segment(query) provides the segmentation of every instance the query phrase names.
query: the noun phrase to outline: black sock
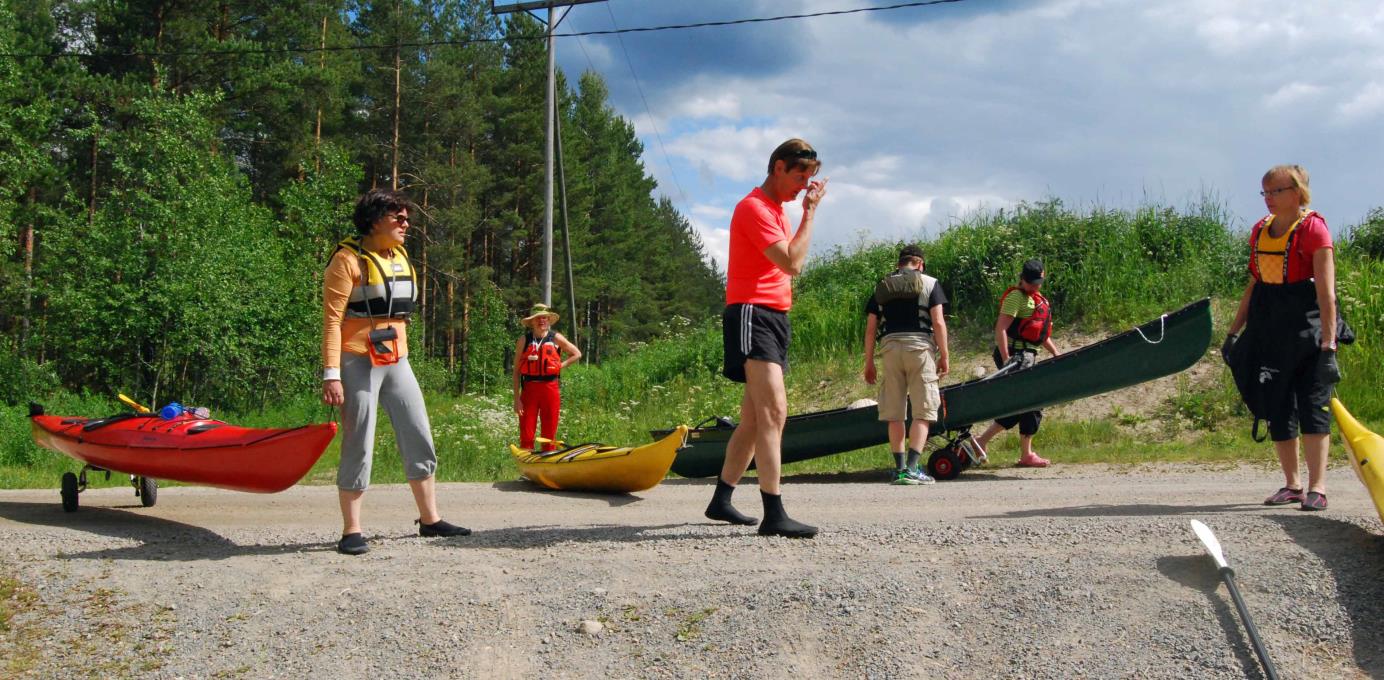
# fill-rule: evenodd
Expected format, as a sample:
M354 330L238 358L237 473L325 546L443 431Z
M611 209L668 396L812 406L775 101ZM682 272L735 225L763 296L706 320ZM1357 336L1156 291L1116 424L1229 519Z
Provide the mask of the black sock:
M757 523L759 519L742 514L731 505L731 497L736 487L727 483L718 477L717 485L712 499L705 512L705 516L710 519L743 525L752 525Z
M905 465L904 460L905 453L900 452L892 454L895 462L895 470L903 470Z
M813 538L818 531L817 527L804 524L789 518L783 508L781 496L777 494L771 494L760 490L766 519L760 524L758 531L759 535L774 535L792 538Z
M912 470L917 470L920 462L921 452L910 448L907 453L907 467Z

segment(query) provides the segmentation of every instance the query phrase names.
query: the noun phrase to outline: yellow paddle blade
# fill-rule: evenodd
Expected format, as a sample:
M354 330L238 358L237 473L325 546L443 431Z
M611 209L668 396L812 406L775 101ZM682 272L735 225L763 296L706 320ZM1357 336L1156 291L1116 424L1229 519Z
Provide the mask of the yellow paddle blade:
M535 437L535 443L551 443L560 447L565 443L561 440L549 439L541 437Z
M118 394L117 396L120 401L140 413L146 413L150 412L150 409L140 404L124 394Z

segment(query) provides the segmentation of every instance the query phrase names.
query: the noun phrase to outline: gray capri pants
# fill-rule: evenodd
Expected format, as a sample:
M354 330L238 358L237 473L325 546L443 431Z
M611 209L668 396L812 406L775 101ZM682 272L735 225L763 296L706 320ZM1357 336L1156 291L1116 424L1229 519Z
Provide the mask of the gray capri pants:
M406 357L393 365L373 366L368 356L343 352L341 372L344 400L342 409L343 435L337 483L340 490L363 491L369 486L378 403L383 405L392 423L406 479L420 480L434 475L437 465L436 453L422 393Z

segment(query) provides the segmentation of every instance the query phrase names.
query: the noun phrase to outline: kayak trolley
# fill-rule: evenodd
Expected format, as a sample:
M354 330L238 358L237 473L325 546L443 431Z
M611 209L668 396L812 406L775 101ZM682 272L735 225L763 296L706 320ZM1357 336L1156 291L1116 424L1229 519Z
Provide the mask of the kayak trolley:
M61 492L62 506L65 512L75 512L79 506L79 494L88 488L87 472L104 473L106 481L110 479L111 471L90 465L84 465L79 473L65 472L61 478ZM158 487L156 479L143 476L130 475L130 482L143 507L152 507L156 504Z
M964 470L976 465L984 464L987 460L986 455L973 436L968 427L952 430L938 436L946 441L929 456L927 466L929 474L939 481L953 480Z

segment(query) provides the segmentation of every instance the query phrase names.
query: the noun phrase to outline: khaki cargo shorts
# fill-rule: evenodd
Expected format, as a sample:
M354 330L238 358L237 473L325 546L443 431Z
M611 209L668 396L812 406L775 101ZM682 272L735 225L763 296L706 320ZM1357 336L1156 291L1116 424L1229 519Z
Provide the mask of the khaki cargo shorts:
M941 402L935 358L936 348L932 341L921 336L891 335L884 338L880 343L883 365L879 378L880 389L878 400L879 421L904 421L907 405L911 399L913 419L928 422L936 422Z

